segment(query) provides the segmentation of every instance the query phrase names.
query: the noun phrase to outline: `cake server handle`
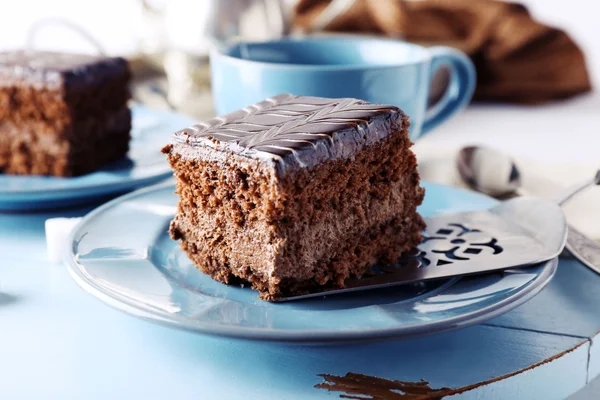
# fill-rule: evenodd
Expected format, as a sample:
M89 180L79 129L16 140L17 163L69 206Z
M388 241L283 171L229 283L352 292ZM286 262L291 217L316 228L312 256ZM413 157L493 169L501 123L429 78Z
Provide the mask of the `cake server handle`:
M425 121L423 125L421 134L426 134L441 123L465 107L470 101L473 95L476 84L476 73L475 68L469 57L463 53L450 47L441 46L437 46L428 49L431 55L430 72L430 83L432 82L435 75L443 67L449 68L450 77L448 85L440 100L426 110L425 117Z
M600 274L600 244L596 241L589 238L580 232L572 226L569 226L568 238L566 244L566 249L578 260L592 270ZM570 187L566 189L556 197L556 202L561 206L567 203L573 197L582 191L592 186L600 185L600 170L598 170L593 179L584 182Z
M572 198L584 190L588 188L596 185L600 185L600 169L595 174L593 178L575 185L569 187L562 192L555 196L555 201L561 206L565 204Z

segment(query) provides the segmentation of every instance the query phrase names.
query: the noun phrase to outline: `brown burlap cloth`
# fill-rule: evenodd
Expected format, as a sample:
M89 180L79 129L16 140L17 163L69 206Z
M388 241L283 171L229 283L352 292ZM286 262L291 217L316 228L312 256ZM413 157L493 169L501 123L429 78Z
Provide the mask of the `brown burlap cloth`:
M541 24L533 19L526 8L519 4L490 0L356 0L352 6L326 26L326 31L377 34L403 38L408 41L429 45L441 44L456 47L469 55L475 64L478 75L478 83L474 99L479 100L534 104L565 98L591 90L591 86L582 51L564 31ZM296 8L294 27L309 31L316 17L328 4L331 0L300 0Z

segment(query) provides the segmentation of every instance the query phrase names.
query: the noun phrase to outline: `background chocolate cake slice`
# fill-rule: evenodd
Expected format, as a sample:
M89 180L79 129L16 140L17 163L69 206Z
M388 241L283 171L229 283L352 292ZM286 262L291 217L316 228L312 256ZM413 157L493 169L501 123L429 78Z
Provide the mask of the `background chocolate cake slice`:
M130 72L126 61L121 58L108 58L83 55L17 51L19 52L0 53L0 172L11 174L30 174L72 176L91 172L109 162L121 159L127 154L130 136L131 116L127 103L130 97L129 88Z
M171 143L164 148L177 177L178 212L170 227L172 237L181 241L182 248L198 268L221 282L230 283L239 279L250 282L264 300L309 292L323 285L343 288L346 278L363 275L373 264L394 262L401 253L419 245L424 222L415 209L423 200L424 190L420 187L416 159L410 148L412 144L408 137L408 117L397 107L371 104L355 99L332 99L280 95L228 115L176 132Z

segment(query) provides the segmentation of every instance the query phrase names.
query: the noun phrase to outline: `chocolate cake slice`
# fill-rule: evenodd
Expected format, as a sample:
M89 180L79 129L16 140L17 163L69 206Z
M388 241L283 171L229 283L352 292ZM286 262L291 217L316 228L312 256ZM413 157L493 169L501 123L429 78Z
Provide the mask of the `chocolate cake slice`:
M169 228L172 238L180 241L183 249L197 267L217 280L226 283L247 281L267 300L319 290L322 286L342 288L347 278L362 276L373 264L394 262L404 252L420 244L424 222L416 210L424 195L408 135L409 118L397 107L372 104L357 99L330 99L283 94L246 108L175 133L171 143L163 149L175 173L179 198L177 213Z
M15 51L0 54L0 172L11 174L26 174L68 176L81 175L95 170L109 162L121 159L127 154L130 136L131 116L127 103L130 97L128 86L131 74L127 63L124 59L60 53Z

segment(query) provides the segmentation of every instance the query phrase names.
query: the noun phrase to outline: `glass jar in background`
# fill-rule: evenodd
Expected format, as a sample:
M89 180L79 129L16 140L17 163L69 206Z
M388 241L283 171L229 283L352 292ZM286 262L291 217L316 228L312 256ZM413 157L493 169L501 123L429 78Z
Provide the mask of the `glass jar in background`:
M165 92L172 107L178 111L200 119L213 117L210 89L210 79L208 55L212 46L223 46L239 40L260 41L272 39L287 34L287 20L282 0L205 0L199 1L177 0L141 0L140 48L143 55L163 67L166 78Z

